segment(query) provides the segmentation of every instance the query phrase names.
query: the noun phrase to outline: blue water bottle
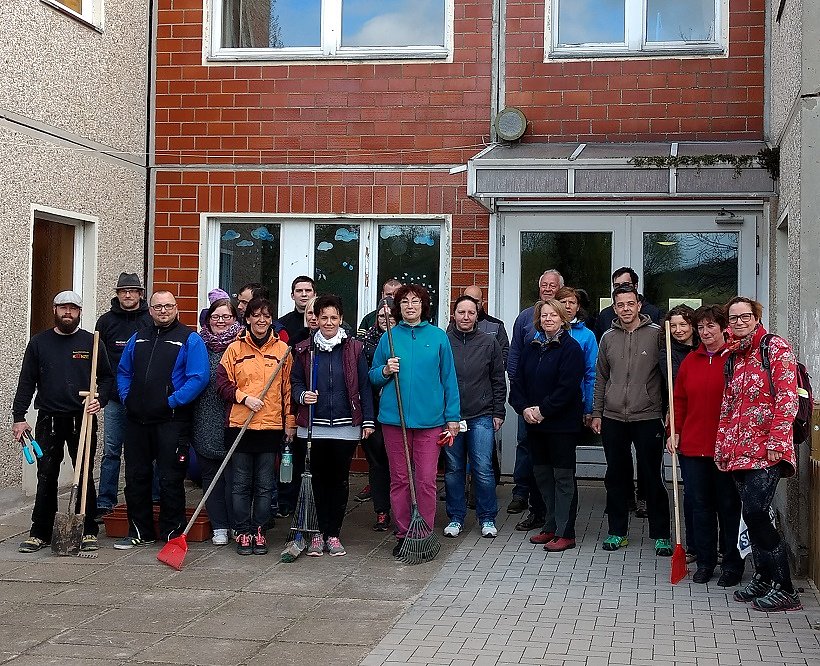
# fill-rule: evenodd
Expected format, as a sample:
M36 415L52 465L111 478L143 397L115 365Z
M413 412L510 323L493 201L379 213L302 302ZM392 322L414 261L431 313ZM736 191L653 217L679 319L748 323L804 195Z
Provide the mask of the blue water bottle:
M280 483L291 483L293 476L293 457L289 445L286 444L285 449L281 457L280 470Z

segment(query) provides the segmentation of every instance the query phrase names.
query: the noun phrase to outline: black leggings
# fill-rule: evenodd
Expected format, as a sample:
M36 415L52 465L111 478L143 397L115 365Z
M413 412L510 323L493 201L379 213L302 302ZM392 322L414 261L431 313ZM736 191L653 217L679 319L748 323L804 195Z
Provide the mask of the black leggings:
M310 460L313 486L319 529L325 539L339 536L349 497L349 476L351 463L358 441L327 439L317 439L312 441L311 456Z

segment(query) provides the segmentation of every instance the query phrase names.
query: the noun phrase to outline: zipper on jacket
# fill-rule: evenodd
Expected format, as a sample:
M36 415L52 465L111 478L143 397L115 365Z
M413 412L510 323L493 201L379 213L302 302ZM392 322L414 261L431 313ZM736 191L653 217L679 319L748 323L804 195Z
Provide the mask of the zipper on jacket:
M148 378L151 364L156 346L159 340L159 328L157 327L155 340L154 340L148 362L146 366L145 379L145 384L148 385Z

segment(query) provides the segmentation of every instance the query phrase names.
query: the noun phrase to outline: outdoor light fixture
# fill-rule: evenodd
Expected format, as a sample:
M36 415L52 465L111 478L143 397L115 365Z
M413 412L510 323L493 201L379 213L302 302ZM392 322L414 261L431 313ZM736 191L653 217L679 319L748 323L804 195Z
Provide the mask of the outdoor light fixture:
M511 142L516 141L522 137L526 130L527 126L527 120L522 111L514 107L508 107L497 113L495 121L495 128L499 136L502 140Z

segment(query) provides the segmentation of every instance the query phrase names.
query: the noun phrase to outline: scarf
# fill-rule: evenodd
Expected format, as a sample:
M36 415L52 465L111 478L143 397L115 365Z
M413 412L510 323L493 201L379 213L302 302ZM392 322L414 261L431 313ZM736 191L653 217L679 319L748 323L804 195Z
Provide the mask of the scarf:
M330 352L347 337L346 332L340 327L335 335L331 338L327 339L322 335L321 331L317 331L314 336L314 341L318 350L326 352Z
M724 348L720 353L723 356L733 353L744 352L749 349L756 334L761 325L759 322L754 329L749 334L742 338L736 338L732 329L730 331L728 339Z
M556 345L560 344L560 338L564 331L563 327L560 327L553 337L548 337L545 332L541 331L537 331L534 338L533 342L538 342L543 348L552 344Z
M212 352L219 353L224 352L227 347L235 340L243 328L236 320L232 325L219 334L214 334L207 325L201 329L200 334L208 350Z

